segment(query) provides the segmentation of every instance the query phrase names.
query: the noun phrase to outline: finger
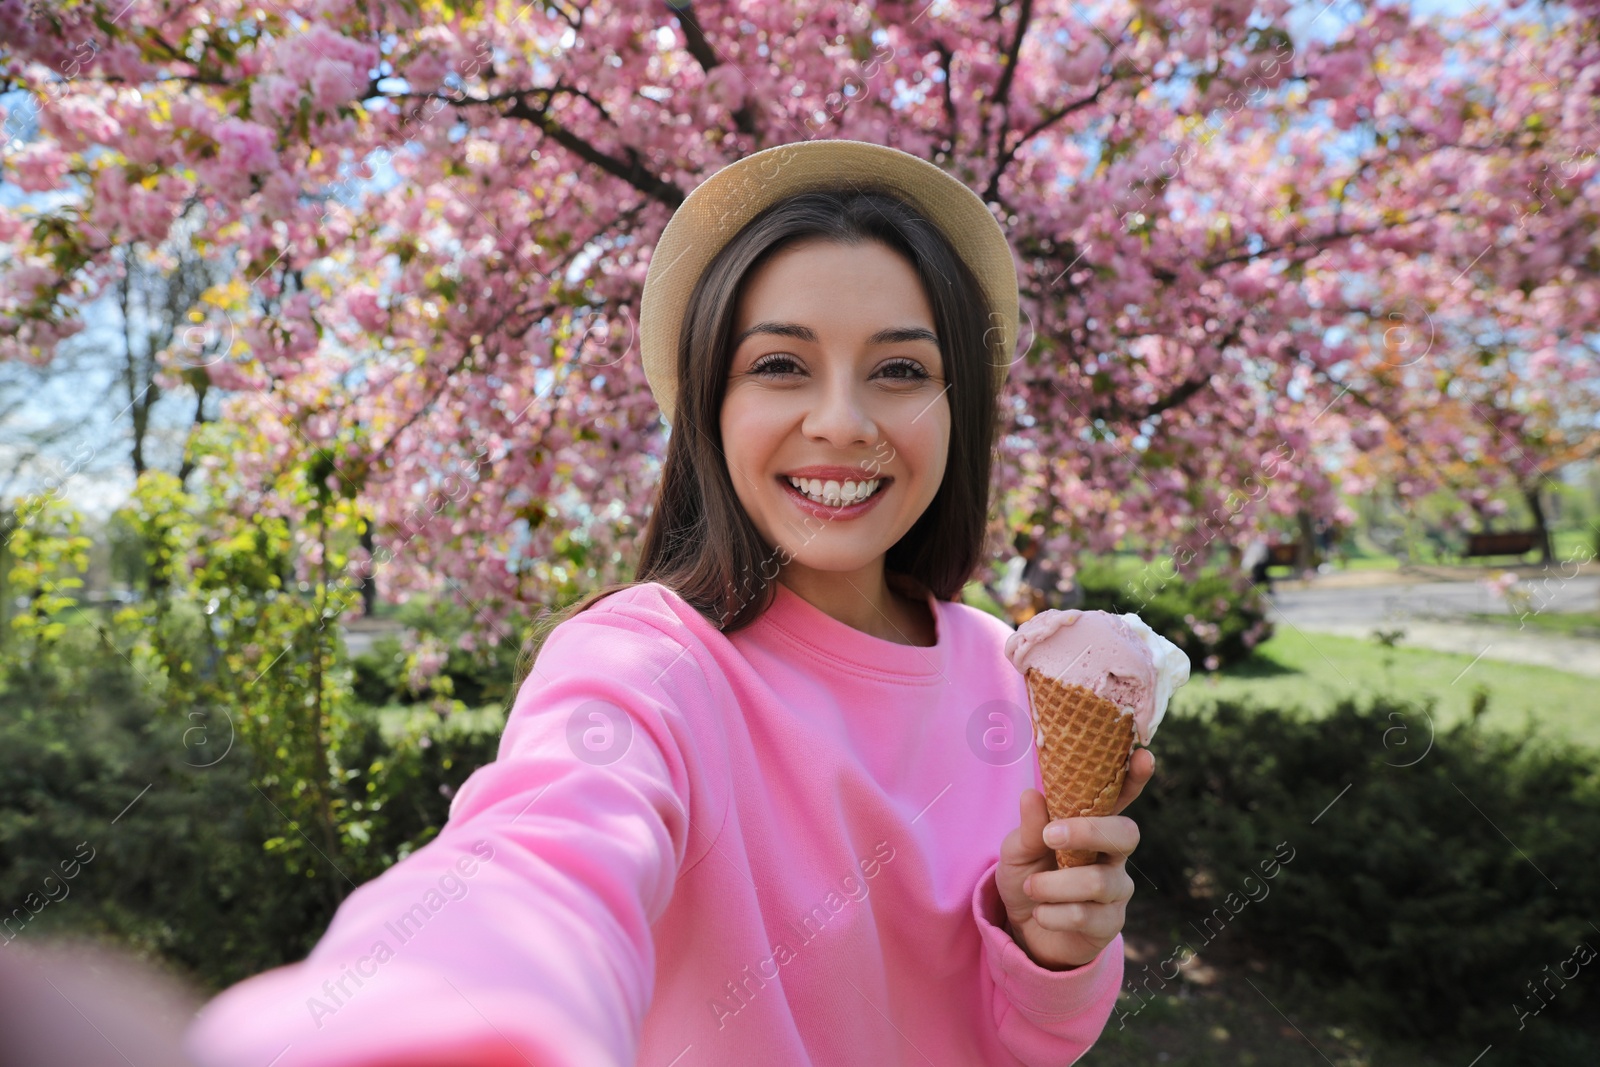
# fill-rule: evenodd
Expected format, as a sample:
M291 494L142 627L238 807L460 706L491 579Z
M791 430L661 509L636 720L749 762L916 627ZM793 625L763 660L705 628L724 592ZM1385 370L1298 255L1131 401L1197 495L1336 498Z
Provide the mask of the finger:
M1041 903L1061 903L1084 902L1113 903L1130 899L1136 886L1120 861L1113 863L1100 863L1033 874L1025 881L1024 890L1032 899Z
M1053 850L1045 844L1043 837L1044 826L1050 821L1044 796L1036 789L1031 787L1024 790L1019 797L1020 824L1018 830L1009 835L1002 844L1001 853L1002 862L1020 866L1028 866L1036 862L1044 855L1053 855Z
M1100 852L1124 858L1133 852L1139 842L1139 831L1136 823L1129 817L1118 815L1105 816L1077 816L1057 820L1052 825L1063 827L1067 833L1065 841L1053 847L1065 850L1078 850Z
M1148 748L1136 747L1131 756L1128 770L1120 793L1111 814L1119 814L1137 798L1154 774L1155 758Z
M1038 904L1033 910L1032 919L1044 929L1065 933L1077 933L1098 940L1103 939L1108 941L1122 929L1125 922L1125 910L1121 904L1081 903Z

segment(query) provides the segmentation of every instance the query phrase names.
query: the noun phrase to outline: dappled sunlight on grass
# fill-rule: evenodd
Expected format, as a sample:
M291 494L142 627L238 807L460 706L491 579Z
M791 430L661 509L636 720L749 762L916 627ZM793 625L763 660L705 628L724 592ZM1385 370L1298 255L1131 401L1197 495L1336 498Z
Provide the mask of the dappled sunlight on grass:
M1483 687L1488 697L1484 726L1518 732L1531 720L1542 734L1600 747L1600 715L1594 712L1597 679L1544 667L1503 662L1486 656L1473 662L1480 648L1451 653L1405 647L1404 637L1392 651L1371 640L1302 631L1280 624L1273 637L1257 648L1251 659L1212 675L1199 672L1173 698L1174 713L1191 713L1220 698L1242 699L1287 709L1298 706L1317 716L1331 709L1343 695L1385 694L1420 703L1436 697L1435 718L1439 726L1470 719L1474 688Z

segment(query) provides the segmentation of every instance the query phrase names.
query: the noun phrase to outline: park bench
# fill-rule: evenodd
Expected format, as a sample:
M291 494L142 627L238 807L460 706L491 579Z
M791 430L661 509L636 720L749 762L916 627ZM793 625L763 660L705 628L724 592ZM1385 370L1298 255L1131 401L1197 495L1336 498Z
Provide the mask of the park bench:
M1268 554L1266 562L1270 566L1276 565L1283 566L1294 566L1299 558L1300 546L1298 542L1272 544L1268 545Z
M1468 533L1467 544L1463 558L1509 555L1522 555L1539 546L1539 531L1502 531L1494 532Z

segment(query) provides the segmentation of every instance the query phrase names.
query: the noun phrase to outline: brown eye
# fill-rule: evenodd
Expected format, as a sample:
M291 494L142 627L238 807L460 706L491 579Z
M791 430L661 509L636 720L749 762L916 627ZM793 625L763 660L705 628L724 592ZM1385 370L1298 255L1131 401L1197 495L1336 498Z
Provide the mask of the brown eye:
M751 367L750 373L759 375L782 374L776 368L787 366L796 366L795 362L792 357L781 355L765 356Z
M911 381L926 380L929 376L920 365L913 361L906 359L899 359L885 365L882 372L886 374L890 371L904 371L905 373L887 374L890 377Z

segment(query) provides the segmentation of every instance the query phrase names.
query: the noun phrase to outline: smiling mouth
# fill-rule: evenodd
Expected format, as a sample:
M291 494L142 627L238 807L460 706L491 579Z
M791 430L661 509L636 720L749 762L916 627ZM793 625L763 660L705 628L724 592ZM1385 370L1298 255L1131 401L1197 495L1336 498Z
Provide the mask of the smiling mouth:
M779 480L816 504L832 507L841 507L858 504L875 496L890 484L893 479L885 478L840 481L815 479L799 479L780 474Z

